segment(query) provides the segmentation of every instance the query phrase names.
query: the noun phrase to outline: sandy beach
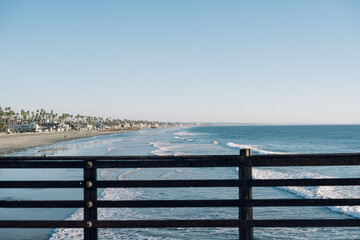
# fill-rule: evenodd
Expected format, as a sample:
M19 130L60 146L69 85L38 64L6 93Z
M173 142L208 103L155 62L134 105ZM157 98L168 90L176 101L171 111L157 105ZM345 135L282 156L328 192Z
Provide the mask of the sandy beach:
M128 131L126 130L120 130L118 131L100 131L78 132L73 131L65 132L60 132L38 133L30 133L8 134L0 134L0 156L4 156L4 155L16 152L23 151L29 148L53 144L60 142L72 140L76 139L85 138L102 135L106 135Z

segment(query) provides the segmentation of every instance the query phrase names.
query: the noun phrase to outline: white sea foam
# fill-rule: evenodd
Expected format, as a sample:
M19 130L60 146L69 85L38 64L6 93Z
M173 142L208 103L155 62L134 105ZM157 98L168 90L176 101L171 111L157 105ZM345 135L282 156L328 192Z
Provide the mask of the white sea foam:
M195 139L188 137L190 136L194 136L197 134L185 132L178 132L173 134L175 135L174 138L177 139L183 140L185 141L194 142L195 140Z
M173 138L178 139L186 141L193 142L195 141L195 139L184 137L175 136L175 137Z
M348 198L360 198L360 186L308 186L304 187L277 187L283 190L294 194L303 198L312 199L325 199ZM307 172L299 172L287 170L286 172L271 170L258 169L254 168L253 171L253 179L306 179L327 178L331 178L331 177L313 173ZM330 206L329 209L335 212L343 213L349 216L360 218L360 206ZM268 151L260 149L258 146L237 144L232 142L225 144L229 147L239 149L248 148L261 154L287 154L283 152Z
M193 139L189 139L191 140L186 141L186 143L174 142L152 142L151 145L156 149L151 152L152 154L160 156L169 155L175 156L188 155L196 155L200 153L205 153L209 152L209 153L214 151L213 149L217 147L218 146L214 146L214 144L210 143L202 144L197 141Z
M277 187L280 189L290 192L303 198L312 199L325 199L348 198L360 198L360 186L310 186L308 187ZM291 171L283 172L272 170L255 169L253 171L253 178L256 179L306 179L327 178L331 178L328 176L323 175L306 172L299 172ZM360 206L333 206L328 207L331 211L342 213L354 217L360 218Z
M182 144L173 144L169 146L169 143L165 142L151 142L153 143L149 143L157 150L152 151L151 153L158 156L162 156L171 155L175 156L182 155L186 154L185 148L186 149L187 147Z
M113 152L113 151L117 149L116 146L111 145L111 146L107 148L107 153Z
M225 145L232 148L243 149L247 148L257 152L257 153L262 154L287 154L289 153L281 152L271 151L263 150L261 149L256 146L250 145L246 145L238 144L231 142L229 142Z
M150 143L154 148L158 148L150 153L158 156L173 155L174 155L174 151L173 153L174 148L176 148L176 144L175 146L167 146L166 144L159 142L153 142L155 143Z
M139 192L128 189L120 188L106 188L101 194L98 200L131 200L136 199L140 197ZM121 219L125 219L132 215L131 209L111 208L99 208L98 213L98 220ZM83 239L83 229L56 229L50 238L50 240L70 239L77 240ZM115 177L116 173L116 170L110 169L105 169L101 171L101 175L104 179L108 180L116 178L119 180L121 180L130 174L141 170L140 168L129 170ZM106 239L110 240L123 239L128 239L126 233L122 233L116 232L110 229L99 229L99 235L103 237L106 236L105 240ZM75 213L68 217L66 220L70 221L83 219L83 209L78 209ZM139 239L143 236L139 235L130 239Z
M178 133L174 133L174 135L181 136L193 136L197 134L186 132L176 132Z

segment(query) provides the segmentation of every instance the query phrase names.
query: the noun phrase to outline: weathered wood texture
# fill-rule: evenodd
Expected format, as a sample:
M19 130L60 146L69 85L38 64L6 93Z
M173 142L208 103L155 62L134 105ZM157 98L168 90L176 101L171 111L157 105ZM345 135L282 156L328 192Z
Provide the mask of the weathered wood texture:
M133 180L111 181L105 181L99 180L93 183L93 187L102 188L110 187L113 188L149 188L190 187L236 187L245 186L260 187L283 186L345 186L360 185L360 178L333 178L331 179L282 179L260 180L235 180L230 179L218 180ZM10 181L0 181L0 188L83 188L87 185L85 181Z
M348 154L295 154L273 155L254 155L247 158L247 161L251 162L251 166L255 167L282 166L328 166L351 165L360 165L360 154L346 153Z
M97 170L94 166L94 161L96 160L86 161L86 168L84 168L84 181L86 182L84 190L84 205L85 203L84 212L84 220L87 221L87 226L84 230L84 240L98 240L98 228L92 227L93 221L97 221L98 214L97 211L98 209L93 205L97 204L97 188L93 185L97 180Z
M218 200L120 200L116 201L106 200L100 200L93 202L93 207L96 208L161 208L184 207L260 207L283 206L291 206L295 207L300 206L337 206L360 205L360 199L257 199L249 200L227 199L220 199ZM87 207L87 202L81 200L75 201L66 200L60 201L48 201L44 200L36 201L7 201L2 200L0 203L0 207L7 208L82 208Z
M240 152L240 156L244 157L242 161L246 163L244 167L242 163L241 163L238 170L239 174L239 181L250 182L251 182L252 178L252 170L251 166L247 160L247 159L251 154L250 149L242 149ZM253 211L252 207L244 205L245 204L239 204L239 220L247 221L248 220L252 220L253 218ZM239 199L244 200L245 202L252 199L252 187L248 185L240 185L239 190ZM239 239L245 240L249 240L253 239L253 227L249 227L245 226L247 227L239 227Z
M253 220L253 207L259 207L290 206L294 207L309 206L343 206L360 205L360 199L252 199L252 187L299 186L339 186L360 185L360 178L306 179L280 179L252 180L252 167L318 166L360 165L360 154L318 154L276 155L251 155L250 149L243 149L239 156L230 155L192 156L101 156L31 157L0 157L0 168L72 168L83 170L83 179L70 181L0 181L0 188L77 188L84 193L83 200L49 201L16 201L0 200L0 207L7 208L84 208L84 221L0 221L0 228L84 228L84 240L93 240L98 238L98 228L172 228L185 227L189 228L214 227L224 227L239 228L239 239L253 240L253 227L360 227L360 221L356 219L305 219L295 220L291 219L269 220ZM147 220L115 221L99 221L97 217L98 208L175 208L188 207L192 208L207 207L228 207L239 208L239 219L211 220ZM239 169L238 179L178 180L135 180L109 181L97 180L97 168L171 168L173 167L230 167ZM97 200L97 189L106 187L123 188L164 188L179 187L183 188L192 187L227 187L231 191L239 191L239 199L169 200L127 200L117 201Z
M247 221L232 219L226 220L132 220L94 221L92 225L95 228L181 228L179 227L188 228L207 228L222 227L226 228L249 227L360 227L360 221L357 219L346 219L340 220L336 219L322 220L296 220L292 219L272 220L251 220ZM0 228L86 228L87 222L85 221L44 221L34 220L32 221L0 221Z

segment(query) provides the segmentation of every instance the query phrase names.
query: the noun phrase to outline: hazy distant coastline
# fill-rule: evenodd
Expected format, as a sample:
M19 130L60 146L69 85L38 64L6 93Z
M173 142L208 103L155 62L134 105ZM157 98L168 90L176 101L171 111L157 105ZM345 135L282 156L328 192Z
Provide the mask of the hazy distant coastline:
M4 110L0 107L0 156L25 150L25 149L35 147L52 144L64 141L109 134L142 129L161 128L175 126L180 124L143 120L136 120L103 118L93 116L73 115L65 113L60 114L56 113L52 110L47 112L43 109L38 109L35 111L27 111L22 109L18 114L9 107L5 107Z

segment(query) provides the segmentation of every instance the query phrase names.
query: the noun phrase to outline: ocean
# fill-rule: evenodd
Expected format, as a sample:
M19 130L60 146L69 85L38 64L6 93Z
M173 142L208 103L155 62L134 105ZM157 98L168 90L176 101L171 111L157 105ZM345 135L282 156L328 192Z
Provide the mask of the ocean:
M40 156L45 154L49 156L114 155L196 155L211 154L216 155L229 154L238 155L241 148L250 148L253 154L320 153L353 153L360 152L360 125L299 125L295 126L205 126L142 130L65 142L12 154L14 156ZM156 179L160 180L171 179L236 179L238 175L238 168L185 168L167 169L98 169L98 178L107 180ZM169 189L120 189L108 188L99 191L99 198L108 200L193 199L232 199L237 197L237 188L197 188L183 189L179 188ZM99 209L99 218L108 220L145 219L237 219L237 208L172 208L159 209ZM238 232L237 228L193 229L99 229L99 239L131 239L135 240L144 239L152 240L173 239L238 239ZM345 219L360 218L360 206L336 206L334 207L276 207L254 208L254 219ZM360 198L360 187L355 186L337 187L321 186L323 187L289 187L253 188L254 199L287 198L297 199L304 198ZM296 240L315 239L360 239L360 228L254 228L254 239L292 239ZM360 167L295 167L253 168L253 178L258 179L341 177L359 177ZM73 189L0 189L0 200L54 200L80 200L83 193ZM59 220L65 219L72 220L82 218L82 211L78 209L8 209L0 208L0 220L23 220L36 219ZM81 180L82 170L38 169L29 170L9 169L0 169L0 180ZM17 239L82 239L82 229L28 229L24 230L0 229L0 239L12 240Z

